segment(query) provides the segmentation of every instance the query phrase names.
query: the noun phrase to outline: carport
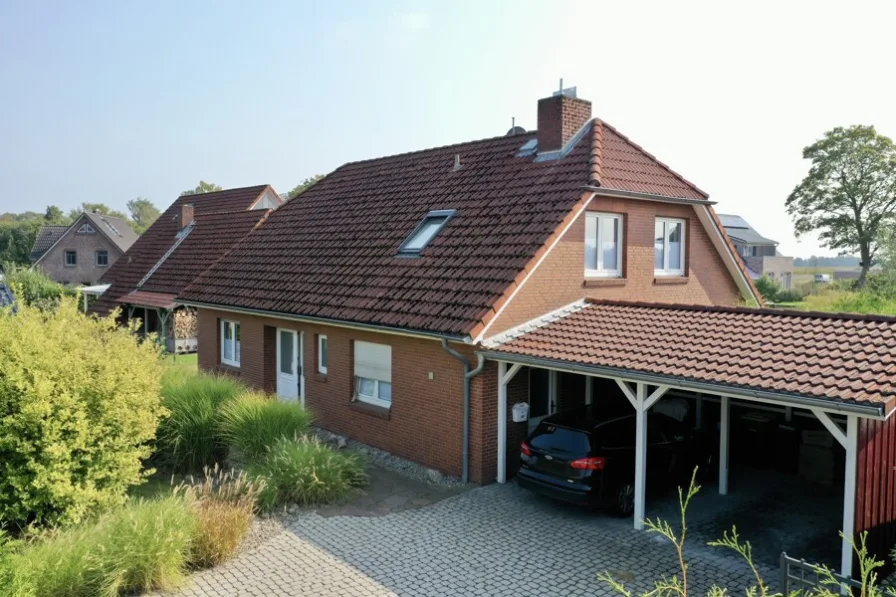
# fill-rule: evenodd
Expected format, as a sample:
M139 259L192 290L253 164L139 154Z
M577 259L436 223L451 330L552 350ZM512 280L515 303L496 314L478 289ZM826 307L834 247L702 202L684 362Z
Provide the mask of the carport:
M732 400L786 413L788 420L795 412L811 414L844 450L842 525L845 538L868 530L870 551L885 559L894 542L896 479L896 431L892 414L896 397L896 318L732 308L583 301L487 340L484 357L498 362L497 481L507 481L508 438L509 386L522 369L548 370L548 404L557 404L559 375L584 376L585 403L601 399L591 392L592 383L613 383L636 411L635 503L634 527L641 530L645 516L647 457L646 413L671 391L697 396L698 412L704 398L717 402L719 410L718 484L721 495L728 492ZM850 575L854 558L847 538L841 544L841 573Z

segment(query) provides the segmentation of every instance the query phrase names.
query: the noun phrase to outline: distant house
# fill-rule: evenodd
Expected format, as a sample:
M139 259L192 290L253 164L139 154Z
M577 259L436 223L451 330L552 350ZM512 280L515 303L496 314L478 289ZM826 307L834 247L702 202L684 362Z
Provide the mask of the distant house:
M778 282L783 290L792 288L793 268L793 258L784 256L777 250L778 242L764 237L759 233L743 218L737 215L725 214L718 214L724 228L751 275L755 280L764 275Z
M15 304L14 296L6 280L5 274L1 264L0 267L0 308L3 308L11 306Z
M179 197L138 239L119 262L106 273L100 282L111 285L88 311L100 315L106 315L119 306L122 310L122 321L137 319L142 333L158 333L170 352L193 352L198 344L194 311L183 308L174 298L188 283L221 258L238 242L264 221L271 210L281 204L280 198L269 185L255 186Z
M44 226L38 233L31 255L33 266L43 271L48 277L63 284L84 285L94 285L103 275L133 243L137 239L137 235L126 221L120 218L94 213L84 212L69 226Z

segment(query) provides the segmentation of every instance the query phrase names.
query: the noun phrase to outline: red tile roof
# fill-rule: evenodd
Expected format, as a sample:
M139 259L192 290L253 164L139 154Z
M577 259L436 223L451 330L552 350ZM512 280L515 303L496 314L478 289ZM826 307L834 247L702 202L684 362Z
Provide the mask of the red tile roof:
M455 335L470 335L580 200L587 184L702 201L706 195L600 120L592 120L566 155L553 160L517 155L525 144L536 138L535 132L484 140L346 164L271 215L265 226L242 241L230 254L192 282L178 296L185 301ZM417 259L395 257L401 244L431 209L457 212ZM456 156L462 165L455 169Z
M180 197L140 236L127 252L118 259L100 281L112 285L91 308L91 312L104 315L117 306L118 299L138 289L137 285L175 243L180 227L179 221L181 205L193 204L195 227L181 244L164 262L139 290L143 290L175 294L196 275L212 264L262 220L266 212L261 210L247 211L269 187L265 185L255 186Z
M172 309L175 305L175 295L163 293L141 291L137 290L130 293L118 299L118 303L140 306L144 306L165 309Z
M896 404L896 318L758 309L605 302L594 301L575 312L496 346L492 351L578 365L604 367L726 386L842 402L869 403L883 406L888 413Z

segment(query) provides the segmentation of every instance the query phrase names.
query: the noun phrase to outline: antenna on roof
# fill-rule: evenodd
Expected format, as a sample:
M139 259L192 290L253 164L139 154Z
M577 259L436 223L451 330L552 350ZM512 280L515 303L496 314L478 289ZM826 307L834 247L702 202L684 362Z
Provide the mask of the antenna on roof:
M553 93L553 96L566 96L572 98L577 98L577 87L563 88L563 80L564 79L560 78L559 83L559 89Z
M505 136L513 136L518 134L522 134L527 131L522 127L515 125L515 117L512 117L512 124L511 129L508 130Z

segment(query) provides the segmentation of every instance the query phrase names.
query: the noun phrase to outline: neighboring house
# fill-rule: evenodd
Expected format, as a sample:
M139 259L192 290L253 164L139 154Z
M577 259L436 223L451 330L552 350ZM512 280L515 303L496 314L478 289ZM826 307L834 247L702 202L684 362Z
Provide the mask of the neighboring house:
M101 281L111 285L90 309L91 313L106 315L117 307L122 308L123 321L138 317L142 333L159 333L170 352L192 352L197 346L195 315L192 310L181 308L174 297L187 283L226 254L235 244L263 222L272 209L280 204L280 198L269 185L256 186L180 197L150 226L116 265L109 270Z
M779 283L780 287L784 289L791 289L793 281L793 258L784 256L777 250L778 242L764 237L760 234L740 216L727 214L719 214L718 216L735 247L738 253L744 261L754 280L765 275Z
M124 219L94 213L86 212L79 215L69 227L45 226L39 230L31 255L32 267L41 269L48 277L63 284L82 285L93 285L114 265L119 258L137 240L137 235Z

